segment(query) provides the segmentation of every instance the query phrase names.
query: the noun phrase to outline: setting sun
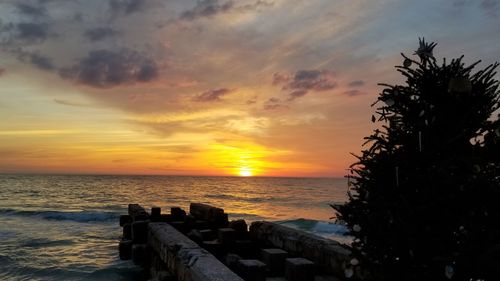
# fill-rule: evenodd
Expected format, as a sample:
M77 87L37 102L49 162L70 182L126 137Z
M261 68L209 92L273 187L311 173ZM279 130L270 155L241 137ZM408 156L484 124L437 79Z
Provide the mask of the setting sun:
M248 168L246 167L241 167L239 171L239 175L243 177L248 177L253 175L252 171Z

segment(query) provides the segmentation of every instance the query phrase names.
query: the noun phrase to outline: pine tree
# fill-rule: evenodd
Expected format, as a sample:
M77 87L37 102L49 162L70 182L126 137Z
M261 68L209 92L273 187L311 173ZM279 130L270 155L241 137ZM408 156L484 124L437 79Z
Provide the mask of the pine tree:
M407 79L404 85L381 84L384 88L375 104L379 105L371 121L380 122L381 126L365 139L369 147L363 150L356 163L351 166L349 200L345 205L333 206L337 211L339 219L345 221L355 239L352 245L353 259L346 269L346 276L350 277L353 272L365 272L363 279L378 280L476 280L500 276L497 268L500 267L500 167L499 163L500 125L496 111L500 108L499 80L494 79L497 63L491 64L484 69L473 73L473 69L479 62L467 66L462 62L463 56L448 63L445 58L441 64L433 57L433 48L437 45L420 40L420 47L415 53L421 60L414 60L402 54L404 61L402 66L396 66L397 70Z

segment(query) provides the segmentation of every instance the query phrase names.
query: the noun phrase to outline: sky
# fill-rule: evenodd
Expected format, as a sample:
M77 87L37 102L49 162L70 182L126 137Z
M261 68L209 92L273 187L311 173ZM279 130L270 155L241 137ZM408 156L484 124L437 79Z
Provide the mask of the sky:
M376 127L370 120L375 109L371 107L382 88L377 83L404 83L394 66L402 64L401 52L411 56L418 46L419 36L438 43L434 53L437 59L464 56L467 63L482 59L481 67L500 59L500 1L492 0L223 0L0 0L0 173L140 174L321 177L342 176L356 159L350 153L360 154L364 138Z

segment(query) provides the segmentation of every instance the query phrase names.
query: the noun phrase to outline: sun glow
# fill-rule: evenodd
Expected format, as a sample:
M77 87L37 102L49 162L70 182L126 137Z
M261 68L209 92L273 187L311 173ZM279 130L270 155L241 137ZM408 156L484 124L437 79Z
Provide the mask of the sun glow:
M239 171L239 175L243 177L249 177L253 175L252 170L246 167L241 167Z

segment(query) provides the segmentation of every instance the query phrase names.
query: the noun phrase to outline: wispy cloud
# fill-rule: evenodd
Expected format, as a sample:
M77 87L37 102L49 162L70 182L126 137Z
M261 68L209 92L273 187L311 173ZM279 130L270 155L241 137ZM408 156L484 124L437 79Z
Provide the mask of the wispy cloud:
M202 18L213 17L217 15L222 14L233 12L250 12L258 10L262 8L272 7L275 3L266 1L260 0L253 2L241 3L242 1L234 1L230 0L226 1L214 0L201 0L192 8L183 12L180 17L181 19L190 21Z
M221 98L226 95L232 92L233 90L226 88L218 88L216 89L212 89L204 92L193 98L194 101L201 102L217 102L222 100Z

